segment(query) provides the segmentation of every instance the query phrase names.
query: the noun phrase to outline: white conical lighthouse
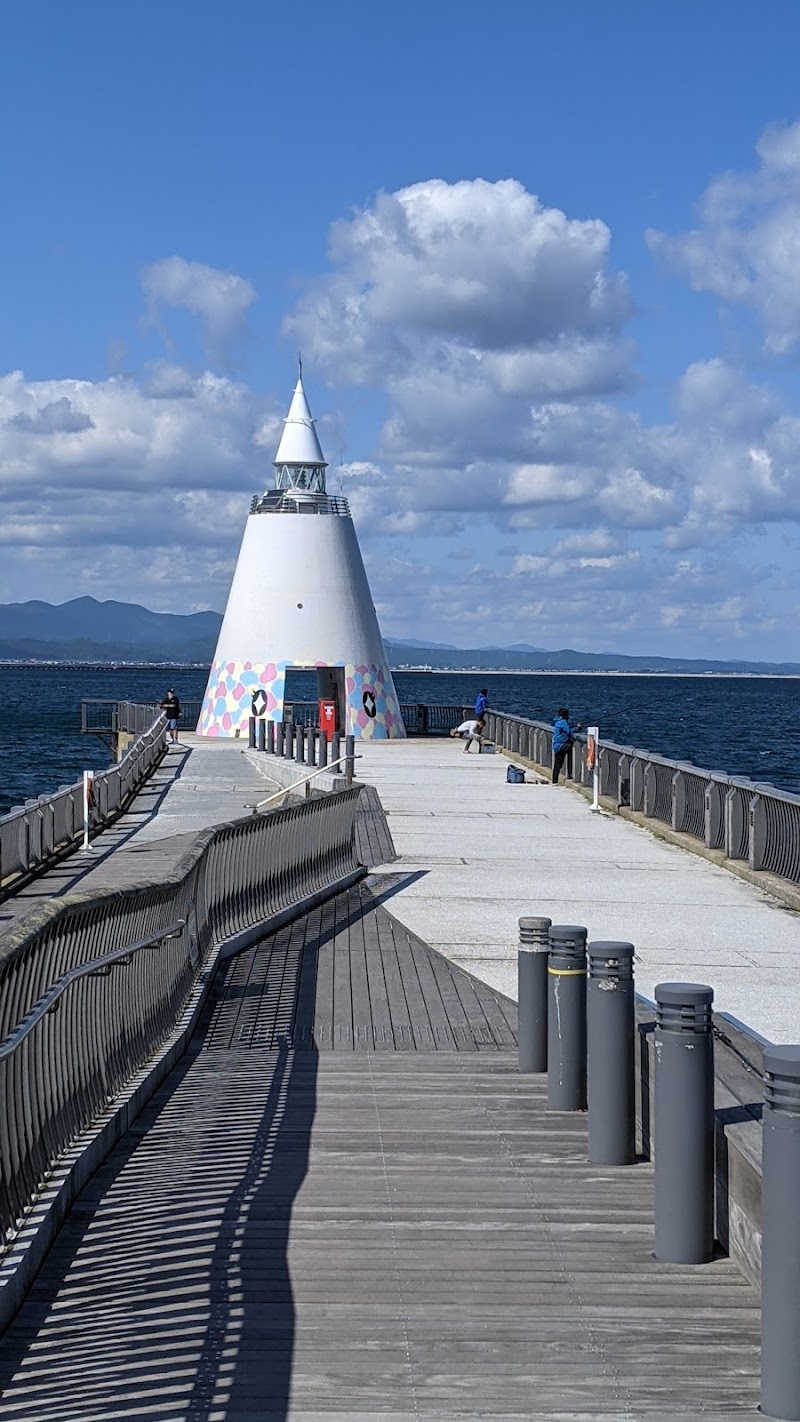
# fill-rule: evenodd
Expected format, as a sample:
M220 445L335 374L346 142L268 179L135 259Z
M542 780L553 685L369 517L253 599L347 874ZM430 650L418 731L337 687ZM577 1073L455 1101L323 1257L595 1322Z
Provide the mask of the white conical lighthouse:
M347 500L326 494L324 459L303 386L302 366L274 461L275 487L252 501L197 728L200 735L230 737L246 735L255 693L260 691L255 708L271 720L283 720L286 676L288 669L316 669L319 695L336 699L339 730L363 738L403 738L405 730Z

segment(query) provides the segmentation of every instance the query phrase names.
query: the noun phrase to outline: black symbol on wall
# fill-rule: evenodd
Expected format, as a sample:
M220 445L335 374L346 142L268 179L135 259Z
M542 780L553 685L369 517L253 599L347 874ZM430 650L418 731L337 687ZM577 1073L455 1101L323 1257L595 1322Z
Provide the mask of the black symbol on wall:
M374 719L377 711L375 693L373 689L367 689L363 693L362 700L363 707L366 714L370 719Z
M258 689L252 694L251 705L251 714L255 717L261 717L265 715L267 708L267 693L262 689Z

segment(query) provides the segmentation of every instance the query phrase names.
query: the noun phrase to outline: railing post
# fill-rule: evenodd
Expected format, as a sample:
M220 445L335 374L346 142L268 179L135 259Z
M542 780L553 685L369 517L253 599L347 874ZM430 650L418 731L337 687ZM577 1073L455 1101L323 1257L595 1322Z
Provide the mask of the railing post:
M346 756L345 765L345 780L348 787L352 785L354 776L354 769L355 749L354 751L355 739L353 735L347 735L345 741L345 752Z
M675 832L683 829L685 823L686 803L685 777L681 769L676 769L673 774L671 784L671 827Z
M266 723L266 752L273 755L275 751L275 731L276 727L274 721L268 720Z
M544 1073L547 1069L547 1013L549 932L551 920L545 917L520 917L519 922L518 973L518 1070L525 1073Z
M759 870L763 869L766 857L767 839L767 829L765 805L763 798L760 794L756 793L749 798L748 817L748 862L750 870Z
M644 793L644 764L638 756L634 756L630 763L630 777L629 781L630 791L630 807L635 810L639 810L643 807Z
M583 926L552 926L549 932L548 985L548 1109L560 1111L586 1110L586 946L587 930Z
M718 781L711 780L706 783L704 791L704 843L707 848L715 848L719 846L720 839L724 837L724 803L722 787Z
M643 787L643 812L646 817L654 815L657 787L655 766L649 761L644 764Z
M736 787L731 786L726 794L724 807L725 821L724 851L727 858L738 858L737 850L742 841L744 828L744 820L743 797Z
M416 734L422 736L426 735L428 727L428 716L427 705L416 704L416 711L415 715L416 723Z
M266 724L263 718L259 718L257 724L257 750L263 753L266 749Z
M800 1195L800 1045L769 1045L764 1048L763 1065L765 1072L762 1157L761 1412L771 1418L800 1419L800 1219L797 1200Z
M661 1261L694 1265L710 1261L713 1253L714 1123L713 1096L714 1080L712 1023L713 988L705 985L666 982L656 986L655 1071L655 1255Z
M588 1162L599 1165L630 1165L634 1159L635 1104L634 1099L634 1051L635 1029L633 967L634 947L628 942L598 942L588 944L589 973L587 991L587 1086L589 1119L588 1138Z

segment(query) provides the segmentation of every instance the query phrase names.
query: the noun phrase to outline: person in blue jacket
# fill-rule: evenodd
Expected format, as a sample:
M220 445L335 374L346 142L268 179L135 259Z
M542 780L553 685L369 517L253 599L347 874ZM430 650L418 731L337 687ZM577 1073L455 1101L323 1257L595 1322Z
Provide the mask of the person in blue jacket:
M582 724L571 727L569 721L569 712L568 708L560 707L553 723L553 739L552 743L553 757L552 782L557 785L566 758L572 746L574 731L582 731Z
M477 719L483 718L488 707L488 690L485 688L480 690L475 702L474 713Z

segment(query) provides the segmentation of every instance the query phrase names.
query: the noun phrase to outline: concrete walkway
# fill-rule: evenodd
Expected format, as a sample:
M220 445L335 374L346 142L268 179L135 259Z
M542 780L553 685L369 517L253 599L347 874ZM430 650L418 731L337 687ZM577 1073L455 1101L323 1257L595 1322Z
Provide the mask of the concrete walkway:
M128 886L149 883L177 863L200 830L249 814L249 806L278 788L246 754L247 744L234 740L208 740L183 731L180 743L169 747L167 755L121 817L113 825L92 840L90 853L76 852L0 904L0 935L10 932L34 907L72 892L86 892L109 885Z
M407 873L409 880L392 894L391 912L413 932L499 990L516 997L517 918L524 914L543 914L556 922L586 924L591 938L628 940L636 944L636 988L650 998L660 980L708 981L715 989L717 1010L729 1012L767 1038L782 1042L800 1042L800 915L731 874L613 815L591 813L586 799L566 786L506 784L507 759L500 755L463 754L461 744L448 740L413 740L362 744L356 774L378 788L399 857L387 870Z

